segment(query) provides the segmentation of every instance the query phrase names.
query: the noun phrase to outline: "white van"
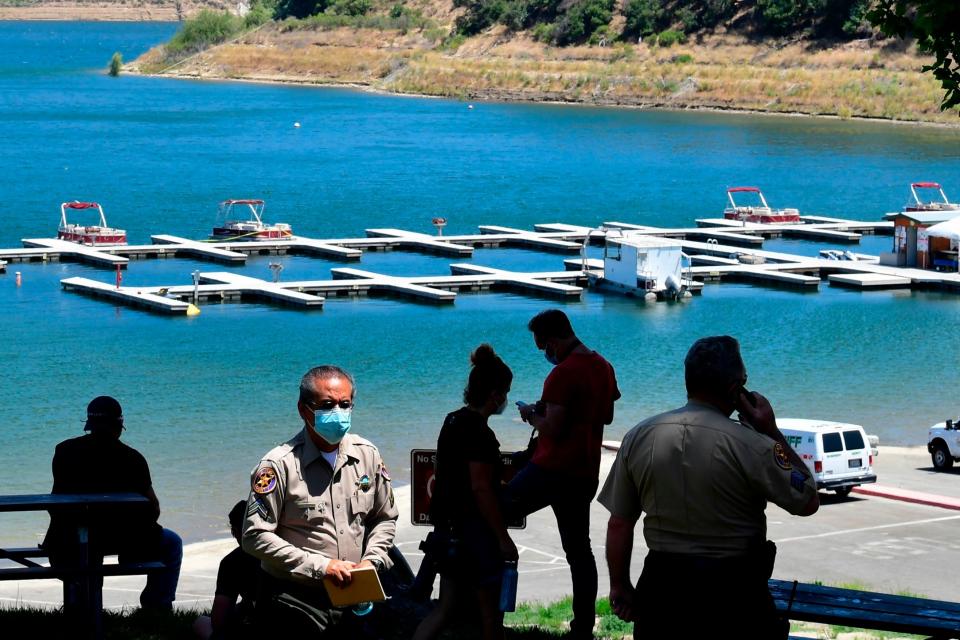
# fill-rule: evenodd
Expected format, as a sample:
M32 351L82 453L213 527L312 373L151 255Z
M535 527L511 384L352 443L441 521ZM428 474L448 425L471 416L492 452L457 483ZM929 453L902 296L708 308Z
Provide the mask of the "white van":
M858 425L819 420L797 419L778 419L777 424L789 443L805 462L814 475L819 489L833 490L840 496L847 496L853 487L863 484L876 482L876 474L872 471L873 455L870 442L863 428Z

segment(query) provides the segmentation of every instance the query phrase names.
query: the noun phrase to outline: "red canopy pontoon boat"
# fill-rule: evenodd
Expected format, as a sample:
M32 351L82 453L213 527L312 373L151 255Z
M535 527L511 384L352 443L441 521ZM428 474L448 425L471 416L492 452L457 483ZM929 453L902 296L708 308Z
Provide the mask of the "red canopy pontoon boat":
M211 238L225 240L266 240L287 239L293 237L291 225L284 223L267 224L263 222L262 215L265 204L262 199L248 199L244 200L227 200L219 204L220 217L225 220L222 226L215 227L212 232ZM247 206L253 218L247 221L229 220L233 206Z
M102 246L127 245L126 231L107 226L104 213L101 205L95 202L84 202L74 201L61 203L61 219L58 231L58 239L64 240L90 246ZM89 225L70 223L67 219L67 209L76 210L96 209L99 214L99 224Z
M949 202L940 184L935 182L917 182L910 185L913 202L908 203L903 210L907 212L942 211L960 211L960 204ZM940 200L923 200L918 193L917 189L930 190L935 190L939 192Z
M724 210L724 219L763 224L797 224L801 223L799 211L793 208L781 209L771 209L767 203L760 189L756 187L735 187L726 189L730 206ZM761 205L741 206L734 201L734 193L756 193Z

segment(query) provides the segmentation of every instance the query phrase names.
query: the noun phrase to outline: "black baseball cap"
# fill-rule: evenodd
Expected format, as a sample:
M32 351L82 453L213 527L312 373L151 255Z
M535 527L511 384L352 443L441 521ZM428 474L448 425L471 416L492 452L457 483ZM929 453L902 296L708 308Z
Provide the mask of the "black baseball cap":
M122 425L122 421L123 415L121 405L115 398L108 396L98 396L89 403L87 409L87 418L84 429L86 431L91 431L97 428L105 426L113 426Z

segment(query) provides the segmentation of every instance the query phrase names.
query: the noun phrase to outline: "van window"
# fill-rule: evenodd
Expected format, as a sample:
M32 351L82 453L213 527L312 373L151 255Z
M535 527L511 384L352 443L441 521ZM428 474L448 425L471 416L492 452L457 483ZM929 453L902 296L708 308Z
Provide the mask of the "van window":
M838 433L827 433L822 436L823 445L825 453L830 453L842 451L843 447L840 434Z
M855 430L845 431L844 430L843 435L845 446L847 450L856 450L865 448L864 441L860 432Z

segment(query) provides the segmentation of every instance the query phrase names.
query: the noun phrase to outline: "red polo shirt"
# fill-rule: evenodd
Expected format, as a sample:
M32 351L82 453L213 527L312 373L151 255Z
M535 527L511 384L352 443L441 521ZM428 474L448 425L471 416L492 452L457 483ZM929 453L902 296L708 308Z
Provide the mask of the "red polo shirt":
M545 380L541 400L545 403L560 405L566 408L567 423L557 436L539 435L539 443L531 461L543 468L597 480L599 475L601 445L604 426L611 423L614 415L614 402L621 397L613 368L599 353L593 351L584 354L571 353L551 371Z

